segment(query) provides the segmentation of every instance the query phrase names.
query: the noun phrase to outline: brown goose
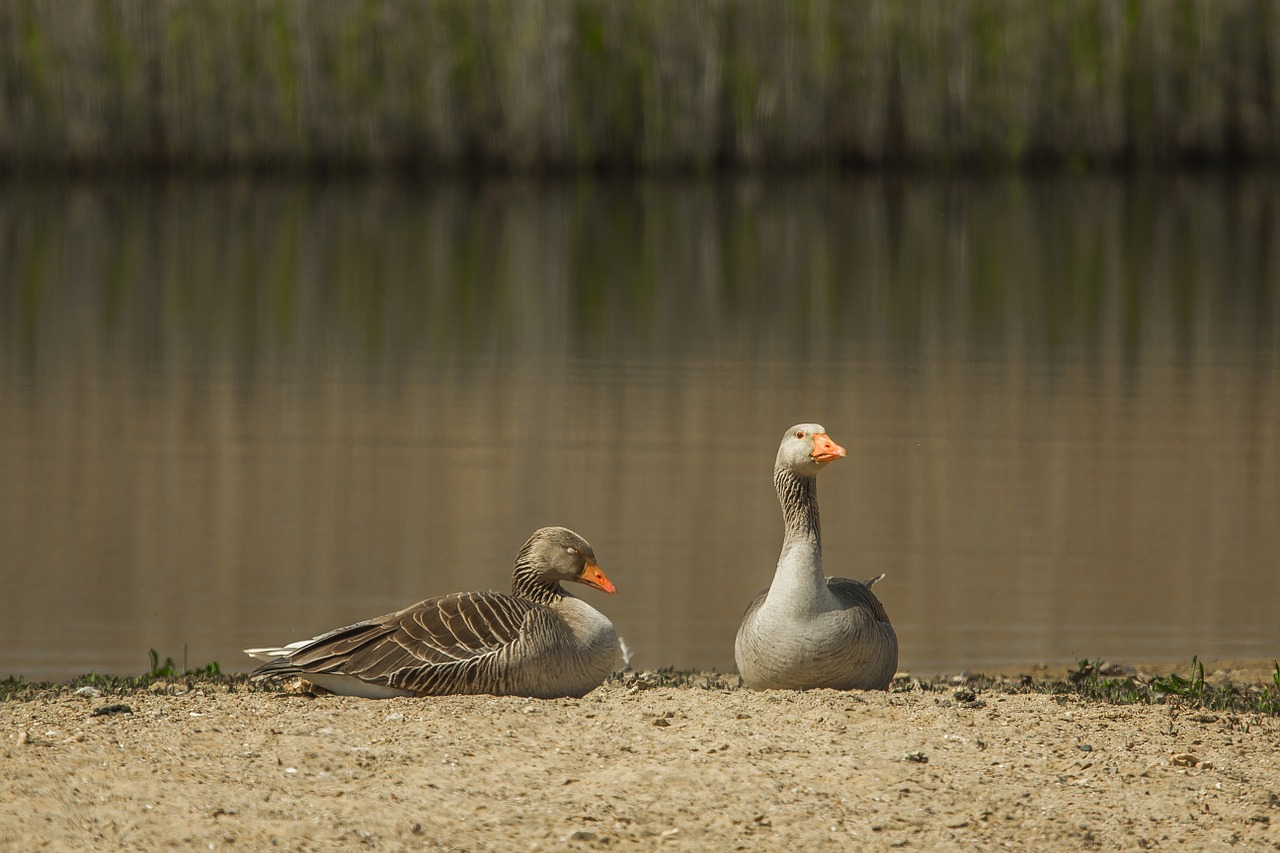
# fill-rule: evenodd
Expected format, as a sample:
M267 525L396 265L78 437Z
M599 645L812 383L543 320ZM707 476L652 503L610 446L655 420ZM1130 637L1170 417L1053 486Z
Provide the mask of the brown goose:
M246 655L268 662L253 671L252 677L297 676L333 693L371 698L457 694L515 695L546 698L585 695L624 662L619 639L609 618L561 588L559 581L575 581L613 594L616 590L597 564L592 547L576 533L559 526L538 529L523 546L514 564L511 595L491 591L458 593L427 599L405 609L280 648L246 649Z
M775 462L774 481L784 517L784 541L773 581L747 608L736 637L734 656L746 686L756 689L887 689L895 673L898 655L897 639L886 612L870 588L882 576L863 582L842 578L827 578L823 572L819 510L816 495L816 475L830 462L846 455L819 424L798 424L783 436Z

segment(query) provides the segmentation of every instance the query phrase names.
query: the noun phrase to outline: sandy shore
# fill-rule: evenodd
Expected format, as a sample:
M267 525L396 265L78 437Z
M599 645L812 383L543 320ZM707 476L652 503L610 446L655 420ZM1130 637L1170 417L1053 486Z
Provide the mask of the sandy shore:
M460 697L374 701L160 684L127 696L66 696L0 704L0 848L7 850L335 850L508 850L1145 849L1280 849L1280 718L1199 710L1185 706L1116 706L1064 696L1007 694L999 690L877 693L753 692L712 687L650 687L610 683L579 700Z

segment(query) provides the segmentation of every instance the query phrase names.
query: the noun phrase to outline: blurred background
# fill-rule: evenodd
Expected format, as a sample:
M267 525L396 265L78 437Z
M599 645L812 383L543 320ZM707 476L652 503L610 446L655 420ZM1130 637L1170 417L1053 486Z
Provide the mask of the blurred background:
M267 2L263 0L27 0L0 6L0 590L0 677L144 672L148 653L247 670L240 648L297 640L447 591L506 587L514 554L537 526L565 524L589 539L619 595L579 592L613 619L641 667L733 668L732 640L744 606L771 579L782 531L770 473L779 438L793 422L819 421L850 453L820 478L826 568L832 575L889 576L877 587L901 638L900 667L920 674L1039 662L1277 656L1280 589L1280 106L1280 13L1267 3L795 2Z

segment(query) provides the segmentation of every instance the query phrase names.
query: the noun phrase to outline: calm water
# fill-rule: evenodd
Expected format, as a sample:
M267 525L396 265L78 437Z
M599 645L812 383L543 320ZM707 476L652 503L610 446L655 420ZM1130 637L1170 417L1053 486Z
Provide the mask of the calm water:
M0 673L36 678L145 671L148 651L247 669L239 648L298 639L446 591L507 586L512 556L534 527L563 523L588 537L620 594L580 593L613 618L643 667L733 667L732 640L742 608L771 577L782 529L769 472L781 431L796 421L819 420L851 453L820 479L828 572L861 577L889 573L878 590L901 636L901 666L919 673L1092 656L1135 661L1280 654L1280 181L1254 177L957 182L894 179L403 186L388 182L10 185L0 190Z

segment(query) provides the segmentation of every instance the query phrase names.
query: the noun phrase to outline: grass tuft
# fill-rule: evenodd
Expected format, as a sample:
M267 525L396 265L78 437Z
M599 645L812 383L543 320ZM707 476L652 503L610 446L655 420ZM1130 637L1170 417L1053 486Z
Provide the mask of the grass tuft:
M106 675L92 672L78 676L66 682L27 682L23 676L12 676L0 682L0 703L9 702L50 701L85 688L91 688L102 696L121 697L145 690L174 694L204 687L213 687L228 692L254 689L246 674L225 675L216 660L194 669L187 666L187 650L184 644L182 667L178 666L172 657L166 657L162 663L156 649L149 649L149 668L145 673L135 676Z
M1273 716L1280 716L1280 661L1273 662L1272 684L1235 685L1229 684L1214 686L1205 681L1203 662L1193 655L1188 677L1175 674L1147 677L1125 673L1122 669L1100 661L1080 660L1077 669L1070 671L1065 680L1039 679L1025 675L1015 679L971 675L964 678L964 684L972 690L1012 694L1039 693L1118 705L1167 705L1173 708ZM947 679L924 681L917 679L902 679L892 688L897 692L909 692L915 689L934 691L947 689L955 682Z

